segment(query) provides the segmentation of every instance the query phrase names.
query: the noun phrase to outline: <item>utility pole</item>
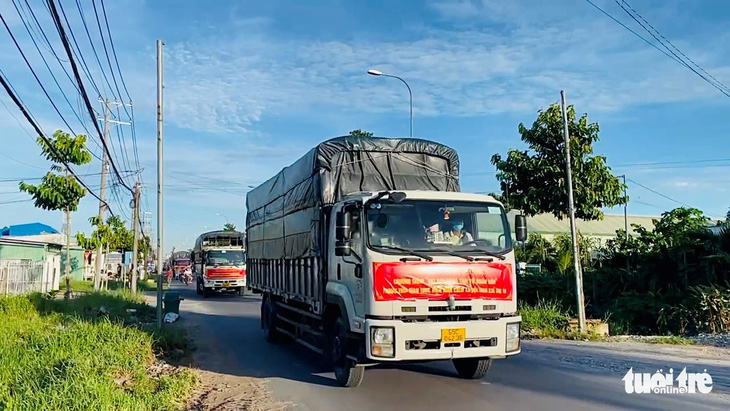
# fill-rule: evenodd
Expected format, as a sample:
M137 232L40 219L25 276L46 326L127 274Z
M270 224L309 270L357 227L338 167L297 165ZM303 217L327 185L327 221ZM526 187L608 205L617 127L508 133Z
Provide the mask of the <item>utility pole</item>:
M565 92L561 89L561 100L564 128L565 148L568 196L568 208L570 223L573 251L574 267L576 279L576 293L579 324L580 333L584 333L586 329L585 322L585 309L583 289L583 284L578 240L576 230L574 203L573 194L570 149L570 142Z
M628 244L629 235L628 226L627 207L627 203L625 203L624 205L625 239ZM626 263L627 273L631 273L631 266L630 257L628 253L626 255ZM621 176L623 180L624 188L624 197L628 196L627 195L626 190L626 176L625 174Z
M135 185L134 200L134 205L133 228L134 235L133 252L130 279L130 284L131 292L134 296L136 294L137 284L138 250L139 232L140 185L139 179Z
M102 160L101 183L100 194L99 215L98 215L100 224L104 223L106 207L106 177L109 166L108 162L109 160L107 151L102 149ZM98 291L100 287L102 264L102 245L100 244L97 249L96 256L96 267L94 278L94 290ZM109 135L110 105L109 100L103 100L99 100L104 102L104 110L105 108L103 135L104 142L103 147L108 147Z
M625 239L628 240L629 236L628 220L627 213L627 203L625 203L624 206L624 212L625 232ZM624 197L626 197L626 175L622 175L623 182L624 186Z
M157 40L157 115L158 169L158 187L157 198L158 202L157 207L158 214L157 223L157 264L158 268L157 297L157 327L162 328L162 297L163 260L162 262L163 254L163 44L163 40Z
M66 290L65 297L70 299L70 273L71 269L70 248L70 233L71 229L70 214L70 208L66 206L65 211L65 223L66 245L66 253L65 276ZM68 169L66 172L66 176L68 179Z

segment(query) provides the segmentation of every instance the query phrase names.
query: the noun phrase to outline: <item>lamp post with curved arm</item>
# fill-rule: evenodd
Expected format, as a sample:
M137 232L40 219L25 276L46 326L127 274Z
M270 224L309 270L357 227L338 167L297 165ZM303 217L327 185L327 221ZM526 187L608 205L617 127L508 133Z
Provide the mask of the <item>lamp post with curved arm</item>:
M413 100L412 91L408 83L402 78L394 75L386 74L378 70L372 69L368 69L367 73L374 76L378 76L389 77L397 79L404 83L408 89L410 102L410 137L413 138Z

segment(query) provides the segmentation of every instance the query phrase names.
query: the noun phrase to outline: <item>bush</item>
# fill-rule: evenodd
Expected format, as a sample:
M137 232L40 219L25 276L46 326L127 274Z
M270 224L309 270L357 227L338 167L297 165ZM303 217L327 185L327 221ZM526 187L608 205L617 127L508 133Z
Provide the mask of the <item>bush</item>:
M562 309L559 303L552 301L540 300L537 304L533 306L525 304L521 304L518 311L522 318L522 326L525 332L541 337L563 337L569 330L568 312Z
M72 300L54 300L35 294L0 299L0 399L0 409L26 410L67 409L105 409L172 410L184 408L187 397L197 382L195 374L189 370L154 372L153 335L123 324L131 321L127 308L131 307L145 311L143 303L108 294L92 294Z

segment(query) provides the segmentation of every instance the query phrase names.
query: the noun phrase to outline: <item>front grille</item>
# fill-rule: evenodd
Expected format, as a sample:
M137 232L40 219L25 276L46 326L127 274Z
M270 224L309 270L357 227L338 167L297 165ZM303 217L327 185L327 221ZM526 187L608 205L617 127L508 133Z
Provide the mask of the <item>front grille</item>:
M431 350L440 348L440 341L436 340L429 341L419 340L408 340L405 342L406 350Z
M458 311L469 311L471 310L471 306L455 306L453 310L449 310L449 306L432 306L428 308L430 312L437 312Z
M496 336L491 338L487 339L467 340L465 343L465 348L470 348L489 347L496 346L497 344L497 340Z
M441 345L440 340L407 340L405 343L405 350L435 350L440 349ZM465 349L497 346L497 340L496 336L491 338L481 339L472 339L464 341L463 345ZM461 347L463 343L457 342L452 343L445 343L443 348L454 348Z

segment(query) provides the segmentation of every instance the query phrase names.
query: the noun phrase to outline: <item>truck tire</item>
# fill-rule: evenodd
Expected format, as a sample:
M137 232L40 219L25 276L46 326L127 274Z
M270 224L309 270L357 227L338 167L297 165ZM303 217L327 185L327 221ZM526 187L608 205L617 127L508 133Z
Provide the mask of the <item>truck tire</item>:
M347 329L343 318L340 315L333 323L330 329L327 357L330 363L333 365L335 377L340 386L348 388L353 388L360 385L364 376L364 367L355 365L353 361L347 357L348 342L347 341Z
M466 379L482 379L487 373L490 367L491 362L491 358L464 358L462 359L453 359L452 361L457 372L460 377Z
M237 289L237 293L239 296L243 296L244 294L244 287L238 287Z
M266 296L262 301L261 316L262 327L266 341L273 344L281 341L281 333L276 330L277 322L277 314L270 296Z
M196 280L196 291L197 295L202 295L204 290L203 289L203 285L199 278L197 279Z

